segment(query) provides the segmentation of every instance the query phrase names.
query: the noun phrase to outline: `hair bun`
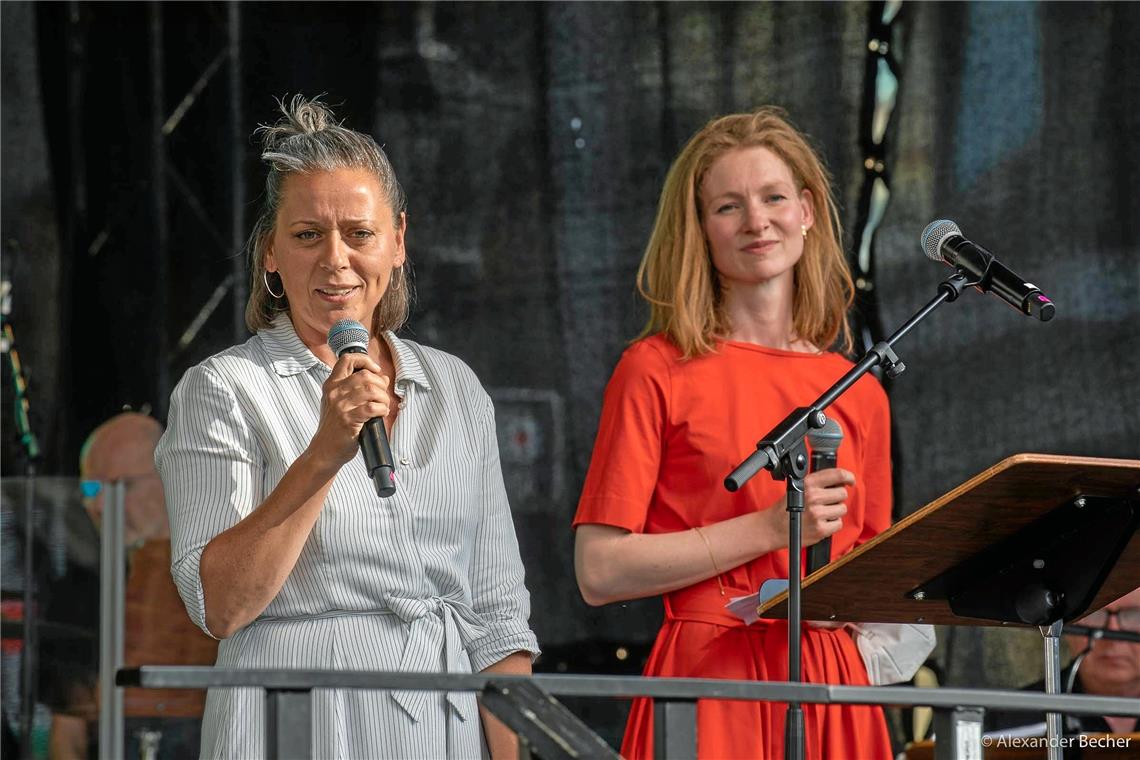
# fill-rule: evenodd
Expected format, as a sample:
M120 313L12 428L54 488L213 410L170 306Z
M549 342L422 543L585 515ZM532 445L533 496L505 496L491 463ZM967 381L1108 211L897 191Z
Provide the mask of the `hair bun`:
M257 131L262 137L263 149L267 152L273 152L276 147L295 136L313 134L339 124L330 108L320 100L320 95L309 100L299 93L289 99L281 98L277 103L282 116L274 125L260 125Z

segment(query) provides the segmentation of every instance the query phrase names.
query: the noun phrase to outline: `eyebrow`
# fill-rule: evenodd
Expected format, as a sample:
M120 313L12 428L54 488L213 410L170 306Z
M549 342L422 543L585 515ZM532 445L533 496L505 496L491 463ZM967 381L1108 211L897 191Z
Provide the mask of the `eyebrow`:
M355 218L342 220L341 225L374 224L373 220L366 218ZM322 225L324 221L311 219L298 219L293 221L289 222L289 226L304 225Z
M776 180L759 186L758 190L762 192L777 189L786 189L790 188L794 190L796 186L794 182L790 182L783 180ZM734 196L739 196L743 194L736 190L728 190L711 197Z
M782 181L774 183L769 183L761 186L757 191L761 194L767 194L774 191L781 191L791 195L795 195L796 191L794 187ZM710 203L725 199L738 199L744 197L744 194L734 190L730 190L718 194L709 196L706 202Z

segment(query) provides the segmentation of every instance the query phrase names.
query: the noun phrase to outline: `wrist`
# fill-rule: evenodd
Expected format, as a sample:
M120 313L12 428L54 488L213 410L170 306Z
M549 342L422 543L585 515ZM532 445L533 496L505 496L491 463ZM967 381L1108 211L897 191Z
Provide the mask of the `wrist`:
M788 522L786 518L786 511L782 499L768 508L757 513L762 518L763 526L757 533L759 543L758 556L782 549L788 548Z
M304 472L308 473L319 482L323 482L333 479L343 464L322 453L315 445L311 442L294 463L301 467Z

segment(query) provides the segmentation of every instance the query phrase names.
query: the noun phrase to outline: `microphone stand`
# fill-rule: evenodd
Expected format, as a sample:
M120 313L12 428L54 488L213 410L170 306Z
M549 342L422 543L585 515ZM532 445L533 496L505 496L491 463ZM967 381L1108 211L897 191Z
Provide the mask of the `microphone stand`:
M827 423L823 411L877 364L883 366L888 377L895 378L906 369L891 347L943 302L955 301L965 288L979 284L960 268L938 286L938 295L918 311L887 339L872 346L858 363L809 406L797 408L758 442L755 451L731 472L725 481L726 490L735 492L762 469L768 469L773 479L786 481L786 501L789 517L788 682L801 683L802 622L801 613L802 559L801 555L802 533L801 520L804 507L803 478L808 467L804 439L810 428L821 428ZM803 712L799 702L788 702L784 728L786 760L803 760L805 755Z

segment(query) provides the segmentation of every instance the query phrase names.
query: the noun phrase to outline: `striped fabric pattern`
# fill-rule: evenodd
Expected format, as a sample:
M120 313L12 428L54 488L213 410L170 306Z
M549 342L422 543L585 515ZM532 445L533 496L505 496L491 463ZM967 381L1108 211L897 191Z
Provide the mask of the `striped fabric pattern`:
M518 651L539 652L529 624L530 603L500 467L492 403L472 371L456 357L386 334L396 363L395 393L401 408L390 442L396 462L397 494L385 500L377 497L359 454L340 471L306 545L283 588L258 619L220 644L217 665L225 667L477 672ZM284 314L268 329L188 370L172 394L169 425L155 453L170 513L173 577L192 620L208 633L199 565L203 549L212 538L241 520L261 503L308 444L317 427L322 384L331 372L300 340ZM314 693L313 758L480 757L485 750L474 694L319 690ZM263 692L253 689L214 689L209 693L203 725L202 758L263 757Z

